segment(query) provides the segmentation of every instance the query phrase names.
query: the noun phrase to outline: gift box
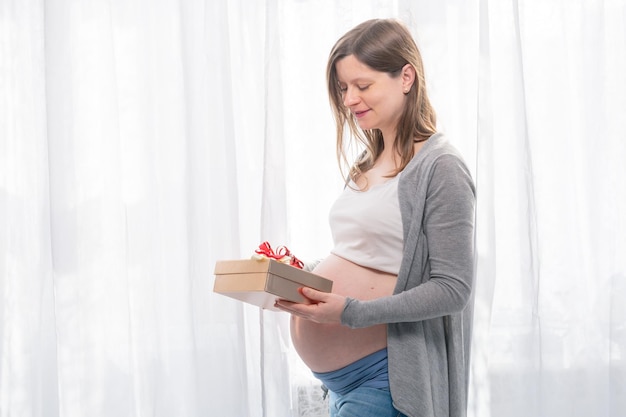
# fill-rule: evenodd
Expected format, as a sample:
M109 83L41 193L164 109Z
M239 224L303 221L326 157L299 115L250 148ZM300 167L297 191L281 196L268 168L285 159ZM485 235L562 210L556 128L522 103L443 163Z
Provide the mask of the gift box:
M298 289L302 287L310 287L325 292L331 292L333 282L317 275L275 260L267 258L263 259L237 260L216 261L215 270L214 292L218 293L270 310L277 310L274 306L274 302L278 298L300 303L305 303L309 301L299 293Z

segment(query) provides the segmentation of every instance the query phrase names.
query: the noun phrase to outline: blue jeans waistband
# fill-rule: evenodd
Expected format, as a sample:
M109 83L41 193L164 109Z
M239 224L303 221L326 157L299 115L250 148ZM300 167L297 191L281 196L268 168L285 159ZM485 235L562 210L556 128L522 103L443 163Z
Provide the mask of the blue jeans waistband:
M330 390L338 394L343 395L358 387L366 387L384 389L389 388L388 371L388 363L387 348L373 353L355 362L337 370L328 372L321 373L313 372L313 375L317 378Z

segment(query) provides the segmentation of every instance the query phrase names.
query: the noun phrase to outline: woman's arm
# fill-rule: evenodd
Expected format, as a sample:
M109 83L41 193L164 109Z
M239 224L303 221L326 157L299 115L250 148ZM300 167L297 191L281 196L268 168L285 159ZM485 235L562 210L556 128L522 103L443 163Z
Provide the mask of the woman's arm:
M384 323L418 321L457 313L464 309L471 295L474 271L474 223L475 191L471 175L462 161L454 155L443 155L438 158L429 175L424 208L423 227L421 238L426 239L426 254L430 270L429 277L423 282L422 276L424 265L412 265L409 274L409 289L394 295L369 301L361 301L348 298L340 320L342 324L352 327L364 327ZM411 250L421 250L419 246Z
M292 314L320 323L339 323L354 328L371 326L376 324L424 320L456 313L464 309L471 295L474 270L474 219L475 193L473 181L464 163L457 156L445 155L438 158L429 176L424 209L422 238L426 239L427 255L431 273L425 282L418 284L422 279L423 265L411 265L409 282L413 287L397 294L372 300L362 301L330 293L324 293L308 288L302 288L302 294L311 300L313 304L297 304L282 300L276 302L277 307Z

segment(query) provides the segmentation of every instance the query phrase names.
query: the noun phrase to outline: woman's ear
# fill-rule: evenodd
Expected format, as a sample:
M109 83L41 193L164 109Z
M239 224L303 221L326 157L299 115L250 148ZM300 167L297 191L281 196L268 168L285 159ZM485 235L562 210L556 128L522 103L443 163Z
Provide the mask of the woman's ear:
M403 90L405 94L408 94L413 85L415 80L416 74L415 68L410 64L406 64L402 69L401 75L402 81Z

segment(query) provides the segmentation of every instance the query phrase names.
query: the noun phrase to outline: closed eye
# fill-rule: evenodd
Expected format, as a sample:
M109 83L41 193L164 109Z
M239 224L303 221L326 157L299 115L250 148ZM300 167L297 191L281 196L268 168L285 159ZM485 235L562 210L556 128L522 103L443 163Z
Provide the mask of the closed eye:
M364 84L360 85L356 85L356 87L359 91L363 91L367 90L370 86L372 84ZM339 85L338 89L341 94L345 94L347 92L348 88L348 87L343 85Z

